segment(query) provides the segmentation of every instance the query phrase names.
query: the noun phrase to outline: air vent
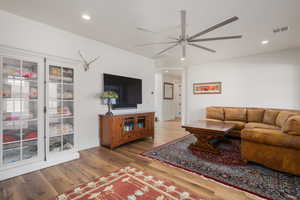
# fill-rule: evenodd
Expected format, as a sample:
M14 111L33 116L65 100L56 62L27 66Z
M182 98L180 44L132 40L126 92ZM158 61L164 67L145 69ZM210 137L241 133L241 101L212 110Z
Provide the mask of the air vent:
M282 27L273 29L273 33L275 34L288 31L289 29L289 27L287 26Z

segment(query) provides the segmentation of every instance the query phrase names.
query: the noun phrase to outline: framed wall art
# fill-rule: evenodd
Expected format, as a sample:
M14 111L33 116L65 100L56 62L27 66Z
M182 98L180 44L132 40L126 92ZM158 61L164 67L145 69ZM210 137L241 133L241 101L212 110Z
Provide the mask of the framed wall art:
M209 82L207 83L194 83L193 86L193 93L196 94L221 94L222 92L222 83L220 82Z
M163 87L163 99L168 100L172 100L174 97L174 84L172 83L164 82Z

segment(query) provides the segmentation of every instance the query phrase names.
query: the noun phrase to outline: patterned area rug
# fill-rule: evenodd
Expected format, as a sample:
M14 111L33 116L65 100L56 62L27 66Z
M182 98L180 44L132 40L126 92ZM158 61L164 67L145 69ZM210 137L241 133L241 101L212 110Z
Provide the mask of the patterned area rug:
M220 151L220 155L215 155L215 154L192 150L192 153L196 156L203 160L205 160L211 162L218 163L226 165L246 165L246 163L242 160L240 152L240 140L233 139L229 139L225 142L219 142L219 143L216 148Z
M300 200L300 177L266 168L262 166L252 163L242 166L226 165L209 161L193 154L188 148L190 144L195 142L196 138L191 135L187 136L166 144L160 146L149 151L142 153L141 155L164 162L173 166L181 168L199 174L216 181L256 195L263 198L277 200Z
M99 178L89 183L81 185L74 189L59 195L52 200L204 200L204 199L183 189L168 182L147 174L142 171L135 168L130 167L126 167L116 172L112 173L108 176Z

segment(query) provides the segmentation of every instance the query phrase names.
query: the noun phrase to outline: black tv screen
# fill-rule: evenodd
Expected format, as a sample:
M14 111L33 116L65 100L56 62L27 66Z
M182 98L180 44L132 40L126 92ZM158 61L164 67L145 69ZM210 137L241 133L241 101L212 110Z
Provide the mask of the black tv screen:
M137 108L137 104L142 104L142 80L140 79L126 77L108 74L104 74L104 91L113 91L117 93L119 97L117 100L115 105L112 105L113 110L114 109L129 108Z

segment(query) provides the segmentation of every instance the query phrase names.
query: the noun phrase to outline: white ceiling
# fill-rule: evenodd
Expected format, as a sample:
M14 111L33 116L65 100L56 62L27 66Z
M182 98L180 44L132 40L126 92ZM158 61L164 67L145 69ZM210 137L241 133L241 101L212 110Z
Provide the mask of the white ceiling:
M63 29L90 38L145 56L150 58L155 54L169 45L158 45L150 47L137 48L135 45L143 43L154 42L160 42L168 40L166 35L175 36L179 36L179 30L180 18L179 11L183 9L187 10L187 31L188 35L194 34L226 19L233 16L238 16L240 20L209 33L204 37L217 36L225 36L242 34L243 38L239 40L235 40L203 42L202 45L215 49L217 53L212 53L188 46L186 63L194 65L209 61L243 56L272 51L300 46L300 25L299 21L300 17L300 0L47 0L0 0L0 9ZM157 62L159 66L166 67L173 67L181 65L180 56L180 47L168 52L166 56L160 58ZM283 26L289 26L289 31L278 34L273 33L272 29ZM87 13L91 15L92 19L88 22L81 19L81 13ZM137 31L136 27L141 27L152 30L160 34ZM267 39L271 41L268 45L261 45L261 41Z

